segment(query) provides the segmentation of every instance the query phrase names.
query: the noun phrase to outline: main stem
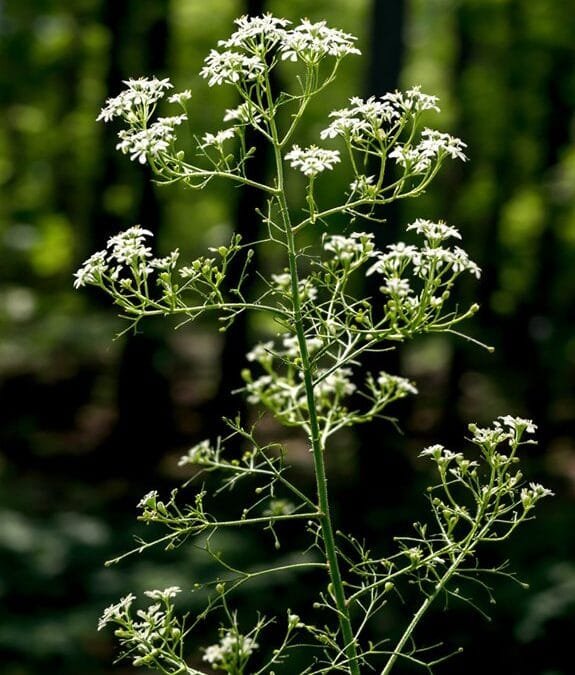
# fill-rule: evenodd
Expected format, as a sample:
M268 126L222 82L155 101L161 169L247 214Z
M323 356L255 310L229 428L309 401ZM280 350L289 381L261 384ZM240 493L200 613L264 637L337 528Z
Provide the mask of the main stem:
M294 327L298 342L309 416L310 440L313 457L319 510L320 514L319 519L325 554L331 581L331 587L338 612L339 622L344 645L343 650L347 659L351 675L360 675L357 650L354 637L340 569L331 517L323 448L319 423L317 416L309 353L307 345L299 295L299 280L295 240L284 192L282 159L280 148L275 148L278 188L277 201L280 210L286 238L294 319Z

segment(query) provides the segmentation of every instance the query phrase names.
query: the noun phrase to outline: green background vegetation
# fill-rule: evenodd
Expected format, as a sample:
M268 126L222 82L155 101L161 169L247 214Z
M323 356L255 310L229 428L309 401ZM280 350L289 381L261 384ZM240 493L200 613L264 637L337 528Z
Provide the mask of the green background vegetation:
M528 593L511 584L496 585L497 605L488 606L491 624L464 606L439 607L420 632L420 642L444 640L450 647L464 646L466 654L441 666L441 674L499 672L520 675L568 675L573 672L572 639L575 628L575 58L575 3L552 0L361 0L234 1L228 0L5 0L0 3L0 551L0 670L4 675L128 673L111 667L114 652L108 636L94 631L101 609L126 592L179 583L185 588L210 571L192 547L167 555L159 551L106 570L102 561L128 548L135 530L135 502L151 488L169 489L179 477L175 460L189 446L215 432L220 414L232 415L241 403L233 394L246 343L259 335L261 326L240 324L226 338L206 324L173 331L169 324L148 322L140 334L111 339L123 327L104 297L72 291L72 272L112 234L137 222L157 233L160 252L179 246L188 257L224 240L234 228L256 235L259 223L252 214L253 196L219 185L200 193L151 186L146 170L114 152L114 130L94 121L104 99L119 92L122 79L147 74L171 77L177 87L193 89L192 120L199 133L220 129L221 112L235 101L226 89L210 89L197 75L207 51L230 32L234 16L266 10L293 20L306 15L358 35L363 58L351 59L321 104L312 109L303 141L315 140L329 110L353 95L369 95L415 84L440 97L443 111L438 124L468 142L470 162L449 165L425 197L390 210L377 233L381 247L401 234L402 226L415 217L442 218L461 229L467 250L485 271L481 280L460 288L461 299L478 299L483 310L466 328L471 335L496 347L493 355L454 339L430 337L409 345L378 367L396 368L419 383L420 397L397 408L404 437L389 424L340 439L331 456L331 486L344 530L353 526L385 549L393 534L402 534L426 505L421 493L429 477L416 455L424 445L437 441L455 449L471 419L483 424L506 412L533 418L540 425L540 446L526 453L526 474L555 490L558 496L543 505L537 518L500 551L532 588ZM232 539L222 544L244 560L258 556L258 539ZM308 455L297 437L287 438L304 480L309 480ZM279 603L286 595L285 580L276 587L258 589ZM336 195L345 188L337 171L322 187ZM392 630L406 618L394 609L381 630ZM247 609L259 606L256 595L241 598Z

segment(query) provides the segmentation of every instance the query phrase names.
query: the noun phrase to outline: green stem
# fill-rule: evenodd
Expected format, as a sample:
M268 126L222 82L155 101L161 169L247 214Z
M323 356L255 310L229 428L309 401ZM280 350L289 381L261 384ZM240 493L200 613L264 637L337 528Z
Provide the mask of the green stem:
M294 319L294 327L299 346L309 417L310 440L314 463L318 504L320 512L319 519L334 600L336 605L343 642L343 650L347 658L351 675L360 675L357 650L337 555L337 550L330 512L330 508L323 448L319 423L317 415L312 372L307 344L299 294L299 278L297 266L297 253L295 239L283 190L283 170L281 153L278 144L275 148L278 194L277 200L285 232L287 246Z
M418 610L396 646L395 649L385 667L381 673L381 675L388 675L391 671L398 657L402 655L402 649L414 630L416 626L430 606L439 592L439 588L433 595L427 597Z
M385 667L379 675L389 675L396 661L402 654L402 650L426 612L449 581L469 552L469 548L464 548L440 580L436 585L432 594L426 597L424 601L414 615L410 623L396 645Z

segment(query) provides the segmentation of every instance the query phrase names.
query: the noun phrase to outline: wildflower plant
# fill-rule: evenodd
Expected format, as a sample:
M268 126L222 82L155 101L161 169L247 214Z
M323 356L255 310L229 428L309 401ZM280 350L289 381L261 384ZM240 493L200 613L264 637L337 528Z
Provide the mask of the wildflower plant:
M297 133L309 102L333 81L343 58L359 53L352 35L306 19L297 24L269 15L238 18L234 33L210 52L200 73L210 86L230 85L236 92L240 105L224 112L224 128L195 137L188 152L178 140L178 129L188 120L191 91L173 93L169 79L130 79L122 93L107 101L98 119L122 122L117 149L153 170L157 181L200 189L215 179L260 189L268 201L260 216L265 235L246 242L236 233L229 242L182 266L177 250L162 258L153 257L151 232L138 225L109 239L106 249L93 254L75 274L75 287L94 285L109 294L132 325L154 315L181 317L185 321L215 314L224 330L246 311L272 318L278 332L250 349L242 372L246 402L270 414L279 425L298 428L305 434L314 465L315 491L308 493L291 467L290 451L279 442L265 442L256 422L224 419L225 430L217 439L201 441L179 460L192 473L184 488L164 497L152 490L138 504L141 522L159 524L166 532L156 540L138 542L137 552L158 544L170 549L191 541L217 563L220 572L208 583L192 579L190 585L203 593L205 608L196 616L180 616L173 601L181 588L148 591L149 606L137 609L132 593L104 611L99 628L114 626L126 660L169 675L202 673L191 662L234 675L296 672L290 661L296 651L301 674L378 672L386 675L406 660L428 672L449 655L441 646L418 645L415 632L430 606L438 599L458 598L473 603L465 582L474 581L487 590L486 574L506 574L504 565L485 569L479 557L482 548L506 539L550 491L539 485L523 483L518 454L536 430L532 421L504 415L487 428L469 425L470 454L434 445L423 450L420 457L434 465L438 481L429 489L429 515L408 535L389 543L386 554L372 554L363 542L335 530L324 460L338 431L385 416L396 400L417 394L416 384L403 377L382 371L365 374L361 358L426 333L458 333L459 324L477 311L477 304L464 309L450 301L454 285L462 275L480 276L480 269L457 244L462 236L453 225L419 219L406 227L415 243L397 242L378 251L372 231L334 232L333 217L378 226L378 207L421 194L447 160L466 161L464 142L446 133L421 126L422 118L439 111L437 99L414 88L365 99L352 97L349 106L332 112L315 144L303 147ZM235 604L238 589L264 577L289 572L322 580L304 618L286 607L276 616L260 616L253 625L244 625ZM219 532L257 527L270 532L273 545L263 566L245 569L232 564L216 547ZM400 602L404 586L416 585L421 598L396 641L382 634L375 640L370 627L390 602ZM261 245L277 247L286 266L263 278L259 291L244 284ZM250 178L250 162L256 151L245 141L248 127L268 143L273 157L273 172L265 183ZM241 484L253 484L252 497L232 518L216 516L222 493ZM350 187L338 203L324 203L323 175L347 166ZM287 522L308 538L308 548L297 557L277 557ZM271 74L283 60L298 72L292 89L276 93ZM211 616L220 623L211 646L194 644L194 631ZM303 175L305 207L291 197L289 174ZM373 297L357 297L354 291L371 275L379 289ZM319 229L315 247L301 244L302 232ZM167 102L177 114L159 117L156 110ZM229 446L243 448L239 457ZM217 482L203 481L209 473Z

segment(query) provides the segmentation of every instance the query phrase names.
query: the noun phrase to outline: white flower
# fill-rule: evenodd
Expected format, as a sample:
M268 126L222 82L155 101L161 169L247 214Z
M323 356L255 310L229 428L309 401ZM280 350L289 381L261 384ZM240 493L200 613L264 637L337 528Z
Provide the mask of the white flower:
M500 425L496 424L492 427L480 427L475 424L469 424L468 428L472 435L472 442L478 445L494 446L506 440L510 440L513 436L509 431L505 431Z
M477 278L480 278L481 274L481 270L477 264L469 258L468 254L464 250L459 247L454 247L452 252L451 267L454 272L459 273L463 271L467 271Z
M294 358L299 356L299 345L297 336L293 335L288 335L284 337L282 342L285 349L285 355ZM305 340L306 342L309 355L318 351L323 345L323 341L319 338L310 338Z
M178 466L183 466L189 464L205 464L215 459L216 453L209 440L203 440L188 450L188 452L179 459Z
M162 258L157 258L149 260L149 266L155 269L168 271L174 269L176 264L179 257L179 251L180 250L176 249L167 256Z
M353 139L356 139L370 131L369 124L364 120L358 117L352 117L346 114L349 111L346 109L338 111L333 111L329 116L341 115L333 122L319 133L322 140L328 138L332 139L338 136L349 136Z
M396 144L392 149L388 156L396 161L397 164L407 170L409 170L415 173L424 173L431 167L431 157L421 154L418 149L402 144Z
M333 169L333 165L340 162L340 156L338 151L333 151L321 148L314 145L302 150L298 145L294 145L291 151L285 155L285 159L289 161L291 166L298 169L307 176L314 176L327 169L329 170Z
M280 51L284 60L297 61L298 59L306 63L314 64L319 62L323 57L328 55L340 58L348 54L358 54L362 53L354 46L355 37L340 30L328 28L325 21L312 23L307 19L303 19L299 25L284 34L280 47Z
M162 152L166 151L175 139L174 127L179 125L188 118L185 114L176 116L159 118L147 128L139 129L135 127L131 127L119 131L118 135L120 142L116 145L116 149L120 150L123 154L129 154L132 161L138 160L142 165L146 162L149 156L156 156Z
M155 123L150 128L157 126L158 128L163 127L167 130L165 131L172 130L176 126L178 126L188 119L187 114L182 114L178 115L165 117L159 117Z
M229 656L235 655L238 659L244 659L252 654L259 646L252 638L241 635L235 635L228 631L220 640L219 644L212 645L204 649L204 653L203 660L214 665L221 663Z
M373 240L374 235L372 233L354 232L347 237L340 235L332 235L326 238L323 246L324 250L333 253L333 258L344 264L349 264L363 258L368 258L373 256L374 247Z
M252 122L257 122L261 119L261 115L258 113L255 105L248 101L247 101L232 109L227 109L223 118L225 122L236 120L244 124Z
M201 147L204 148L210 146L219 146L221 147L224 142L233 138L236 134L236 127L232 127L219 131L216 134L208 133L205 134L202 139L203 143Z
M208 79L209 86L218 85L225 83L236 83L241 79L252 80L257 78L266 68L265 64L258 56L249 56L233 51L218 52L212 49L205 61L205 65L199 73L203 78Z
M333 111L329 115L333 120L328 127L319 134L322 139L333 138L337 136L350 137L353 141L357 141L362 137L383 140L387 135L384 126L391 127L400 117L399 112L382 97L379 100L372 96L366 100L356 97L350 99L351 107Z
M415 115L425 110L438 110L436 97L422 94L418 86L405 92L396 91L388 93L378 98L371 97L366 100L355 96L349 100L352 106L334 111L329 115L333 120L328 127L321 132L322 139L340 136L348 138L355 144L365 145L374 141L384 141L393 136ZM399 147L392 156L401 161L417 165L421 171L425 170L427 160L422 155L427 150L425 145L416 152L411 148ZM453 152L453 146L449 144L449 152Z
M257 404L261 402L264 396L266 397L270 395L270 390L273 386L273 381L271 375L263 375L255 380L251 381L246 384L246 391L248 392L247 401L251 404Z
M211 645L204 649L203 660L211 664L216 664L224 660L225 656L225 653L220 644L214 644L216 645Z
M289 273L284 273L280 274L272 274L271 278L275 285L277 289L284 292L289 290L291 281L291 277Z
M435 445L429 446L420 452L420 457L430 457L436 461L440 460L445 450L444 446L440 444L433 444Z
M413 260L414 268L415 273L422 278L428 278L434 269L436 274L440 270L450 270L457 275L466 270L479 279L482 270L472 261L464 250L458 247L454 247L454 249L447 249L436 247L426 247L420 250L420 255Z
M403 242L387 245L388 253L380 253L377 257L377 262L367 270L366 275L368 276L374 273L395 275L400 272L408 263L414 263L419 260L420 252L418 248L412 245L407 245Z
M536 432L537 427L532 420L519 417L515 417L510 415L505 415L498 418L502 423L496 422L498 426L502 425L508 427L515 432L524 433L524 432L532 434Z
M378 374L377 383L382 391L388 395L388 396L392 394L398 397L403 397L409 394L417 395L418 391L415 385L407 379L399 376L395 376L382 371Z
M152 590L144 591L145 595L154 600L165 600L170 599L176 597L177 594L181 592L181 588L177 586L166 587L164 590Z
M426 128L421 131L422 140L418 145L420 153L435 156L441 154L446 154L455 159L456 158L466 161L467 157L462 150L467 147L462 140L447 133L443 133L437 130Z
M350 192L362 198L375 198L377 191L377 187L373 185L374 180L374 176L358 175L355 180L350 183Z
M107 255L106 251L98 251L91 256L84 262L82 266L74 275L75 279L73 287L77 289L88 284L97 284L108 269Z
M256 344L252 349L246 356L247 360L251 362L266 363L270 363L273 359L273 355L272 350L274 346L273 341L268 341L268 342Z
M137 505L138 508L146 509L145 508L155 509L156 502L159 495L156 490L152 490L145 494L140 500Z
M139 118L143 117L147 119L157 101L165 95L165 91L173 86L168 78L160 79L154 77L124 80L128 88L117 96L108 99L97 118L98 121L102 120L108 122L117 116L129 120L134 117Z
M302 302L310 300L315 300L318 294L318 290L308 279L304 279L299 282L298 286L300 301Z
M447 155L453 158L458 158L464 161L467 159L463 151L466 145L463 141L449 134L426 128L421 133L422 138L416 146L408 144L396 144L389 154L390 158L395 159L397 164L409 171L416 173L424 173L431 169L433 163L440 161Z
M521 490L520 497L523 507L527 510L533 507L537 501L545 497L555 495L552 491L537 483L530 482L528 488L524 488Z
M462 472L467 472L469 468L477 466L477 462L472 462L465 459L463 453L455 453L445 448L444 445L436 444L431 446L430 446L420 452L420 457L429 457L438 464L439 467L445 468L451 463L455 461L457 463L458 469L452 469L451 471L457 475L462 475Z
M187 89L180 92L174 94L168 98L168 102L173 103L177 103L183 105L185 101L192 99L192 94L191 90Z
M411 294L411 288L408 280L395 277L391 277L386 280L384 284L379 288L382 292L396 297L403 298Z
M105 609L98 623L98 631L105 627L109 623L114 622L125 617L128 613L131 606L136 597L131 593L128 595L121 598L119 602L111 605Z
M309 279L303 279L299 281L298 288L300 301L312 300L317 297L318 291L316 287L311 283ZM283 273L281 274L272 274L271 278L276 290L282 293L288 293L291 289L291 278L289 273Z
M322 379L319 383L315 385L314 390L318 398L335 396L340 397L348 396L352 394L356 391L356 387L351 381L352 371L348 368L339 368L327 376Z
M423 219L416 219L413 223L407 226L407 231L414 230L419 234L423 234L427 238L436 241L441 241L453 237L461 240L461 236L459 232L456 228L446 225L443 221L435 222Z
M138 130L134 128L130 128L119 131L118 135L121 141L116 145L116 149L119 150L124 154L130 154L130 160L145 164L149 155L156 156L161 152L166 150L169 146L169 140L163 136L156 137L151 129Z
M110 258L115 260L120 263L132 264L140 259L146 258L151 256L151 249L144 245L145 237L152 236L152 232L137 225L125 231L111 237L107 243L107 248L111 249Z
M400 112L418 113L427 110L433 110L439 113L440 109L437 105L438 97L422 93L420 86L416 86L411 89L404 92L397 91L388 93L383 96L382 100L389 103Z
M245 15L233 21L239 27L228 39L219 41L217 45L229 48L242 48L253 51L259 47L262 42L269 48L274 45L286 35L285 28L291 23L289 20L275 17L268 12L262 16L256 17L252 17Z

